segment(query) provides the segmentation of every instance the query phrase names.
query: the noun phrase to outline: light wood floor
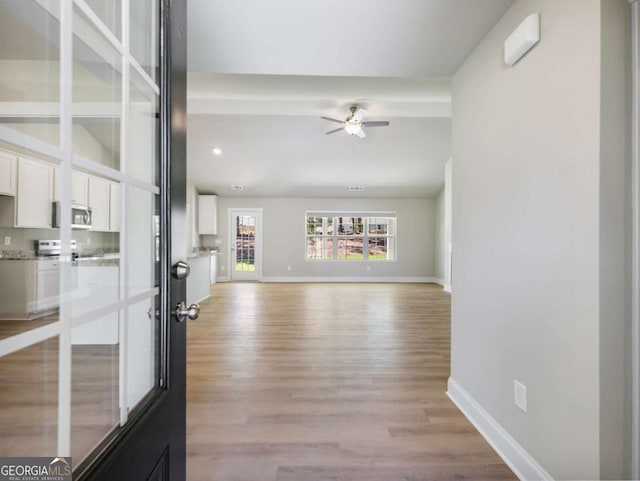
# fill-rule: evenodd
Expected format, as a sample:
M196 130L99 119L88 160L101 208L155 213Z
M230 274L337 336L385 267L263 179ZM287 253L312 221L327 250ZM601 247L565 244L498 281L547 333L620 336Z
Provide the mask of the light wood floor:
M356 481L488 480L517 479L445 395L449 367L450 323L450 298L439 286L419 284L276 284L239 283L213 285L213 297L203 303L200 318L188 325L187 438L187 480L192 481Z

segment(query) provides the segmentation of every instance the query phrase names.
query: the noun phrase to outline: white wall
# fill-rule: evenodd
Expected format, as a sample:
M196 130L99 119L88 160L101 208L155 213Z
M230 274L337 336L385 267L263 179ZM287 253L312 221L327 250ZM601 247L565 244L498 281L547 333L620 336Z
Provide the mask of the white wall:
M452 181L453 183L452 159L449 159L445 165L444 208L444 231L445 253L445 289L451 292L452 288L451 267L452 224L452 218L453 188Z
M434 248L435 203L433 199L289 199L267 198L231 198L219 197L218 210L218 236L222 241L218 266L218 276L223 279L228 277L228 255L229 251L228 226L228 208L263 208L263 277L275 279L298 278L351 278L424 279L433 277L435 273ZM305 214L306 210L327 210L396 211L398 225L397 262L361 262L307 261L305 257ZM365 270L369 265L370 271Z
M435 254L434 258L435 266L435 276L439 283L445 284L447 254L448 250L445 237L445 205L446 189L444 186L435 200Z
M435 248L436 278L442 283L447 291L451 292L450 249L452 233L452 161L450 158L445 165L445 184L435 200L436 207Z
M625 126L617 104L608 114L600 113L604 98L601 94L601 21L611 21L617 30L625 29L626 0L607 0L597 0L517 0L456 74L453 81L453 215L452 386L457 386L472 399L470 414L486 412L555 479L595 479L625 476L619 458L622 434L619 429L623 408L617 395L605 397L604 385L623 392L619 361L621 313L611 302L620 300L605 283L624 284L624 241L619 209L625 186L619 175L626 158L608 141L612 131ZM503 41L527 15L538 12L542 15L542 41L511 69L502 62ZM514 406L513 381L517 379L528 387L528 414ZM609 62L613 77L621 74L619 62ZM601 351L603 341L609 338L610 353ZM601 217L613 212L617 215L610 223ZM602 444L616 438L609 453ZM613 425L609 432L602 426L610 421ZM602 367L612 378L604 381ZM617 78L610 85L620 86Z

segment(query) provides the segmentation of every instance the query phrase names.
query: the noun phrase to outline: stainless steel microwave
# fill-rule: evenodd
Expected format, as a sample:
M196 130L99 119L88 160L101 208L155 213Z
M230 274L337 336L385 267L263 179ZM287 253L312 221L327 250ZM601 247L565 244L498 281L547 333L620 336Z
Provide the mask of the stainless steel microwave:
M71 227L74 229L90 229L92 222L92 213L90 208L86 206L73 204L71 208ZM60 227L61 219L61 203L57 201L53 203L53 227L57 228Z

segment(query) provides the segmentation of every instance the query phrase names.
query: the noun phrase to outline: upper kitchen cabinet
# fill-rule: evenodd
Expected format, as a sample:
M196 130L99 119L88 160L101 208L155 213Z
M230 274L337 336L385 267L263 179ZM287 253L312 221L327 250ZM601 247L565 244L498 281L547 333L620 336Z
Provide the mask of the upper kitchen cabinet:
M89 176L89 196L88 205L92 212L92 231L111 232L118 232L120 229L120 186L118 183L94 176Z
M0 195L7 195L14 196L16 193L17 167L17 156L6 153L0 151Z
M114 182L110 182L110 211L109 215L110 223L110 231L115 232L119 232L121 225L121 184Z
M198 234L203 235L217 235L217 195L198 195Z
M59 46L60 16L61 1L15 0L0 1L0 76L0 130L3 138L28 147L37 146L39 150L61 146L60 137L60 50Z
M92 225L91 230L96 231L101 231L105 232L110 230L109 213L110 215L110 188L109 190L110 181L93 176L89 178L89 207L92 213Z
M19 157L18 172L16 214L15 227L51 228L52 218L53 187L54 177L54 166L48 163Z
M74 170L72 173L72 197L71 202L76 205L87 206L89 205L89 175L85 173L78 171Z
M54 165L49 163L25 158L18 158L16 197L0 196L0 225L7 227L45 228L51 228L54 179Z

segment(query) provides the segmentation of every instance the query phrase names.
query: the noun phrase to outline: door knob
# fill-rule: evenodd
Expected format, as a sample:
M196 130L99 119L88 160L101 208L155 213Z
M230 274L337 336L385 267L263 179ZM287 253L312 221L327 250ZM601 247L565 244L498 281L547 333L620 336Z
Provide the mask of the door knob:
M198 318L200 311L200 306L194 303L187 307L185 302L183 301L177 304L175 314L178 322L183 322L187 316L190 320L194 320Z

